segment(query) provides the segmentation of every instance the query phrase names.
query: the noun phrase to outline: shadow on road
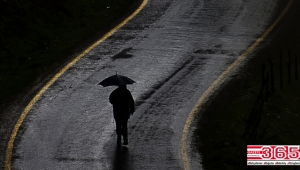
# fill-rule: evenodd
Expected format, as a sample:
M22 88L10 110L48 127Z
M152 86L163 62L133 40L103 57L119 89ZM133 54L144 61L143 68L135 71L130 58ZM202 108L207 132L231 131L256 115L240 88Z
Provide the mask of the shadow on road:
M115 151L114 155L113 164L113 170L130 170L133 168L129 165L131 165L129 158L130 155L127 147L123 146L118 146Z

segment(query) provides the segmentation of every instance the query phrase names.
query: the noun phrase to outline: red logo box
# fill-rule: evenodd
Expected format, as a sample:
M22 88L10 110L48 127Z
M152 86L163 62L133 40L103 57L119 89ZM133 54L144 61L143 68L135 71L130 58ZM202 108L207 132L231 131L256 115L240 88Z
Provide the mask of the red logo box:
M247 145L247 165L300 165L300 145Z

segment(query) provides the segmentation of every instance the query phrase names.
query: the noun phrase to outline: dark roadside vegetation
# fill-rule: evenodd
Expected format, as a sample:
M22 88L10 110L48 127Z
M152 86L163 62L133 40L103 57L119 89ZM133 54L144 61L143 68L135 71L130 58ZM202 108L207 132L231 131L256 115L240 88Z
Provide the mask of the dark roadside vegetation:
M133 11L139 4L141 0L56 0L0 0L0 170L4 166L5 152L10 133L19 115L35 93L41 88L43 83L47 82L57 71L75 56L102 36L106 32L115 26Z
M133 5L136 0L102 0L94 1L90 0L86 1L82 0L17 0L1 0L0 3L0 94L0 106L14 99L19 93L32 86L33 82L37 81L37 78L42 76L46 73L53 72L53 69L70 59L74 53L79 52L87 45L97 38L108 29L133 8Z
M194 134L194 141L202 157L202 164L205 170L221 170L263 169L265 170L272 169L278 170L285 169L300 169L300 166L258 166L246 167L246 157L247 145L300 145L300 74L299 68L300 62L300 23L298 19L300 14L297 10L300 4L297 0L284 18L267 39L264 41L242 69L237 73L232 78L214 98L211 102L207 104L205 111L202 112L202 117L197 123L197 128ZM272 83L271 65L273 65L274 87ZM263 63L266 67L263 73Z

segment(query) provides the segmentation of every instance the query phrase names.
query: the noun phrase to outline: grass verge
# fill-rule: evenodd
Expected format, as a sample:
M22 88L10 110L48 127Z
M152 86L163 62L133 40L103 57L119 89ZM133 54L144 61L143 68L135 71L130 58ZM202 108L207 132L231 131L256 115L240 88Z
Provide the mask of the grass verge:
M37 79L37 78L47 74L53 72L53 69L70 59L72 54L80 51L83 43L88 43L96 38L113 24L129 12L136 0L103 0L99 1L69 0L53 0L49 1L43 0L20 0L16 1L0 1L0 95L0 106L14 100L17 95L23 91L30 88Z
M299 145L300 141L300 133L299 126L300 116L299 112L300 108L300 90L294 90L300 87L300 79L282 90L276 89L277 90L274 94L270 96L269 101L264 104L263 112L261 114L261 118L259 126L257 130L258 134L257 138L250 139L250 134L242 138L247 125L247 121L256 98L257 94L252 92L255 90L259 90L260 86L253 86L246 88L244 93L232 100L227 102L228 105L221 105L221 108L217 109L210 109L204 114L210 114L210 116L205 118L205 122L202 122L201 127L196 132L200 145L198 145L198 149L203 156L202 162L205 169L209 170L210 169L246 169L246 145ZM259 167L250 169L260 169ZM265 167L260 167L264 169L269 169Z
M243 69L234 76L237 76L224 86L224 87L206 107L202 113L202 117L197 121L197 125L193 138L195 145L202 157L202 165L205 170L224 170L261 169L300 169L300 167L275 166L263 167L256 166L246 167L246 150L247 145L300 145L300 132L299 128L300 114L300 87L300 77L295 81L295 53L299 54L300 40L300 36L297 30L300 28L300 24L295 20L300 14L295 8L300 5L299 2L295 2L294 6L272 34L261 45L261 47L247 63ZM262 62L267 65L266 71L270 70L269 57L274 64L275 93L272 93L268 101L263 103L263 110L261 113L261 118L257 130L257 137L250 138L250 134L243 137L251 111L260 92L262 79ZM283 60L282 62L284 86L281 90L280 86L280 51L283 50ZM292 62L292 82L288 83L288 74L287 64L289 61L289 51L290 51Z

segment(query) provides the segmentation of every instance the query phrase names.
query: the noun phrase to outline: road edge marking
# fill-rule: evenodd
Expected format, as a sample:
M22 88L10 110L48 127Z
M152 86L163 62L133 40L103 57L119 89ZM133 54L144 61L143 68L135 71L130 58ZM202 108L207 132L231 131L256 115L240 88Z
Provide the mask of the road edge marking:
M70 62L65 66L49 80L46 84L33 98L25 108L23 112L21 114L11 133L10 138L7 145L5 156L5 170L11 170L11 161L13 149L14 142L20 127L22 124L24 120L33 106L48 88L65 72L73 65L98 45L108 38L132 19L145 7L148 2L148 0L143 0L143 1L139 7L129 16L119 24L112 29L103 36L98 40L78 55Z
M195 117L215 91L220 87L230 73L232 71L241 63L245 60L248 55L263 41L281 20L285 15L290 8L294 0L290 0L284 9L279 16L273 23L263 34L260 38L259 38L244 52L222 73L212 84L203 94L196 103L192 110L191 111L186 121L184 128L182 132L182 136L180 144L181 150L181 157L183 165L184 170L190 170L190 166L187 149L187 140L190 127Z

